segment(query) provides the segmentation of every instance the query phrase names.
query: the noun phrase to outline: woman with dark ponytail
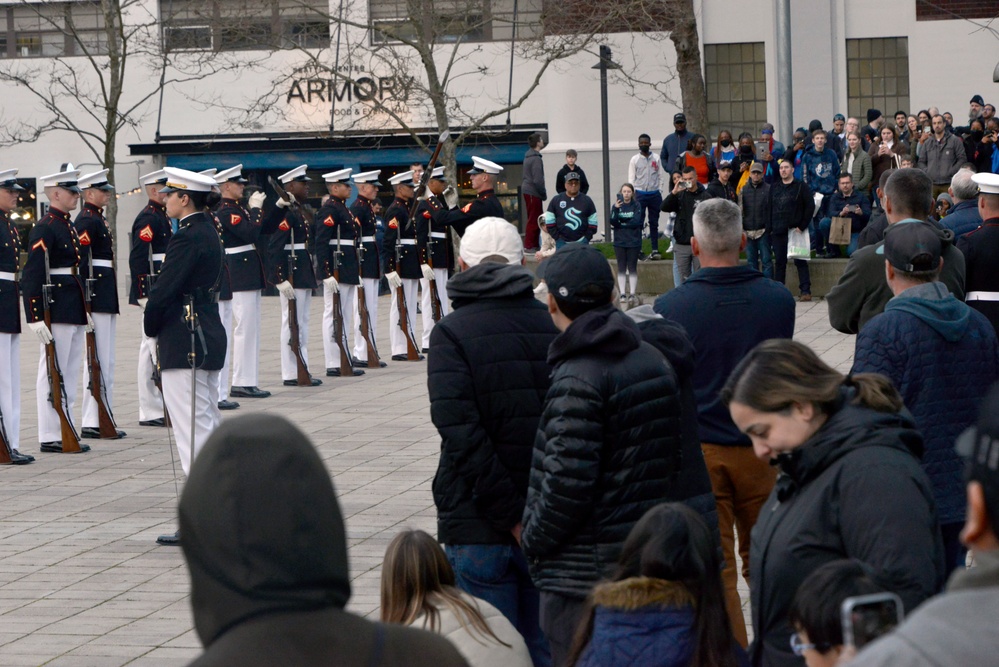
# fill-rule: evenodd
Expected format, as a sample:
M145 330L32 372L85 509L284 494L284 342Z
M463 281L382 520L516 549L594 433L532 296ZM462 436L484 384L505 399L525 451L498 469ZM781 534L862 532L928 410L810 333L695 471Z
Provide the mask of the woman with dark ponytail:
M809 347L790 340L769 340L756 347L738 364L721 392L736 425L751 438L756 455L781 469L779 478L754 527L750 559L750 572L754 635L750 656L753 665L801 665L791 648L792 629L787 616L796 591L804 579L819 566L836 559L853 558L868 564L910 610L941 589L944 579L943 549L930 482L919 465L924 443L897 391L886 377L876 374L843 375L823 362Z

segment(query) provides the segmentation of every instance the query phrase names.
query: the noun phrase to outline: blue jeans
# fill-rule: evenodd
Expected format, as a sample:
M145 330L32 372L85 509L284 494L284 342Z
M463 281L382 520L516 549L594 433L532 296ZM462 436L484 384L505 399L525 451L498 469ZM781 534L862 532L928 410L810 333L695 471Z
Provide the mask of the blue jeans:
M748 265L760 271L760 262L762 259L762 272L766 278L773 278L773 267L770 243L770 235L766 233L758 239L747 239L745 251L748 263Z
M485 600L497 608L517 629L524 638L535 667L550 667L552 663L549 645L540 627L539 593L529 576L527 560L518 546L482 544L478 545L445 545L445 553L455 573L457 586L470 595Z
M641 220L644 221L647 211L650 234L649 236L652 246L652 252L659 252L659 220L663 199L660 191L638 191L635 198L642 207Z
M839 255L840 251L840 246L829 244L828 240L831 228L831 217L823 217L819 223L820 231L825 242L826 247L831 251ZM851 233L851 238L850 242L847 246L846 254L848 258L856 251L859 240L860 233Z

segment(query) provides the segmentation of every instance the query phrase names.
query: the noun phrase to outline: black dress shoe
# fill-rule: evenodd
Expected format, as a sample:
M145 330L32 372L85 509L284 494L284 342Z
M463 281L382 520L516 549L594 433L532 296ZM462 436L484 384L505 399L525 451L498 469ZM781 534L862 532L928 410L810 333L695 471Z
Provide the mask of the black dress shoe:
M284 386L298 386L297 380L284 380L283 383ZM311 386L318 386L322 384L322 380L315 378L311 378Z
M398 354L396 355L392 355L392 361L408 361L408 356L405 354ZM414 361L421 361L425 358L422 355L418 355L418 358Z
M149 420L143 420L139 422L141 426L157 427L161 427L165 426L165 418L156 418Z
M423 347L421 351L422 351L423 354L425 354L429 353L429 348L427 347Z
M220 400L218 403L218 410L234 410L240 407L240 404L237 402L226 400Z
M260 390L257 386L233 386L230 391L230 396L246 398L266 398L272 394L268 391Z
M42 442L39 450L44 453L64 453L64 450L61 441L54 441L50 442ZM80 442L80 448L81 452L86 452L90 451L90 446Z
M330 377L342 377L341 369L337 368L326 369L326 375ZM352 374L354 377L364 375L364 371L358 368L352 368Z
M34 457L30 455L21 454L16 448L11 451L11 464L16 465L22 465L31 463L35 461Z
M156 542L157 544L165 546L180 546L180 541L179 530L173 534L162 535L157 537Z
M100 429L96 427L83 427L81 430L81 437L91 439L101 439ZM121 430L117 430L117 434L114 439L122 439L127 434Z

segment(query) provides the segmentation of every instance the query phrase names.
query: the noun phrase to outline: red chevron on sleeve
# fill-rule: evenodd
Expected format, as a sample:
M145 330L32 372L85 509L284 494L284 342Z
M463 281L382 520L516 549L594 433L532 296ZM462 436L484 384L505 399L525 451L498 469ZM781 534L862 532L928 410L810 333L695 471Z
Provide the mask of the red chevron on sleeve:
M146 225L139 233L139 238L143 241L148 243L152 241L154 237L154 233L150 225Z
M88 232L84 231L83 233L78 236L79 241L81 245L89 246L91 243L91 239Z
M234 226L239 224L243 218L239 215L235 214L231 214L230 219L230 224Z
M43 239L39 239L35 244L33 244L31 249L34 250L41 248L40 249L46 252L47 248Z
M324 226L332 227L336 224L332 216L327 216L327 217L323 222Z
M279 224L279 229L282 231L289 231L291 228L286 219Z

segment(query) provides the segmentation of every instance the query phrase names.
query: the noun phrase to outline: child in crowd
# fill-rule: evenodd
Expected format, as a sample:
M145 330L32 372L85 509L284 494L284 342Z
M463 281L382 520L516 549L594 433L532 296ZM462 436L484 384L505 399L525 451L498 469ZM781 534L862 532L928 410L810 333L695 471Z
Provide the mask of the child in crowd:
M587 194L589 187L588 181L584 171L577 164L577 151L573 149L567 149L565 158L567 163L559 170L556 179L556 192L560 194L565 192L565 176L572 172L579 174L580 178L580 193Z
M530 655L524 640L513 625L494 607L483 600L467 595L456 587L455 574L443 550L432 536L421 530L406 530L396 535L387 548L381 574L381 620L386 623L415 626L440 634L452 642L471 667L532 667Z
M635 198L635 189L629 182L622 186L611 212L611 225L614 230L613 245L617 262L617 281L620 301L632 304L636 303L637 275L637 264L642 242L642 207ZM628 285L626 290L626 276Z

